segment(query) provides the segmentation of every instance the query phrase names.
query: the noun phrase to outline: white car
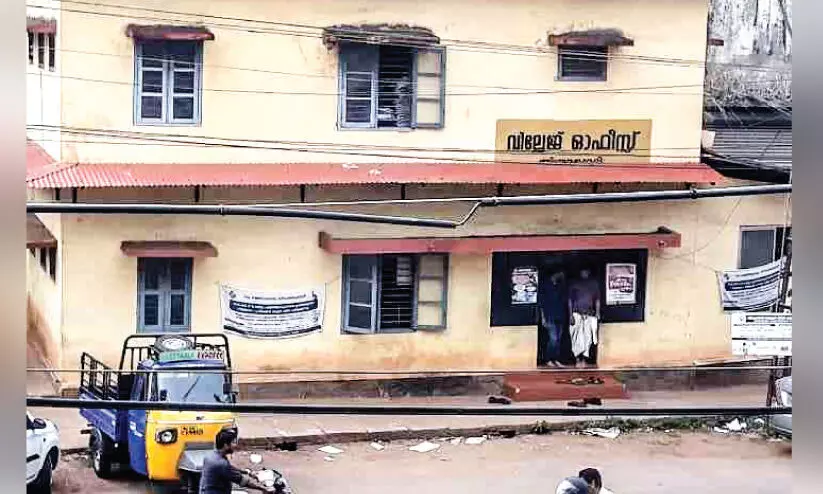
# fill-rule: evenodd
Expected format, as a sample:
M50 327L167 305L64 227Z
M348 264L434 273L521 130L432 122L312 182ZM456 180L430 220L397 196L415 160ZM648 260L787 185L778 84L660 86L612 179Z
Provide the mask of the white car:
M777 380L775 383L775 395L772 402L772 406L779 407L792 407L792 377L788 376ZM792 414L780 414L771 416L769 423L771 430L776 434L791 439L792 437Z
M52 489L52 473L58 463L60 455L59 440L59 431L55 424L47 420L34 417L27 411L26 437L27 445L26 470L27 492L35 494L50 494Z

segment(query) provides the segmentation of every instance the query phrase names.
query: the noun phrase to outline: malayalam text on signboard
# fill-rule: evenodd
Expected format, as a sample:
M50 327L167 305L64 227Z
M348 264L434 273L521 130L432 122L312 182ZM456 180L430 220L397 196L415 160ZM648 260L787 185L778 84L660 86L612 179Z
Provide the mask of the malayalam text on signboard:
M747 311L763 309L775 304L778 300L783 261L779 260L759 267L754 268L724 271L717 274L718 278L722 307L724 311Z
M756 312L736 312L731 314L731 329L732 351L734 355L746 357L750 356L757 357L784 357L792 355L792 313Z
M324 294L322 289L316 289L282 292L265 292L249 290L224 285L220 287L221 293L222 325L225 331L250 338L274 339L301 336L320 331L322 327L324 307Z
M648 163L651 152L651 142L652 120L590 120L574 121L552 120L498 120L496 131L496 161L505 161L563 165L570 164Z

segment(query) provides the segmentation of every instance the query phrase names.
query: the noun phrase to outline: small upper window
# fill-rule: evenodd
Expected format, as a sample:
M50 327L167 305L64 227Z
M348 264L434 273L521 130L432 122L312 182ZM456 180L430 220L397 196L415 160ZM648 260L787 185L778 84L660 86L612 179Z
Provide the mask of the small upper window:
M560 46L558 53L558 79L572 81L605 81L607 78L608 47L569 46Z
M200 107L202 43L186 41L137 42L136 49L135 122L141 124L199 124L201 115Z

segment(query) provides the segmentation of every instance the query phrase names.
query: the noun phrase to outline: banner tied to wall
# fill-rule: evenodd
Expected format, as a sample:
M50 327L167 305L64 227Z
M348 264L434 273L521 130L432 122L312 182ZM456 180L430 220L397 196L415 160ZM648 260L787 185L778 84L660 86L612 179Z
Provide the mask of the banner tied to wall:
M276 292L267 292L244 289L226 285L220 285L222 327L226 332L249 338L276 339L296 337L318 332L322 329L324 310L324 288Z
M765 265L753 268L724 271L718 273L718 278L723 311L748 311L767 308L778 301L784 260L779 260Z

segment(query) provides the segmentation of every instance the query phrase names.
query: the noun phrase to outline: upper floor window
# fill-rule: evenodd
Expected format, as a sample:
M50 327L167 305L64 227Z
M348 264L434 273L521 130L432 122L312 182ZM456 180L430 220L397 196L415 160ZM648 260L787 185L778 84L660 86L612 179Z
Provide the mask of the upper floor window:
M162 125L185 124L192 125L200 123L201 113L202 43L198 41L143 41L136 44L135 122L139 124L157 124Z
M56 64L56 56L55 33L43 32L38 32L27 30L28 48L28 63L32 66L36 66L41 69L46 69L54 72Z
M604 81L607 79L608 57L608 47L594 46L558 46L558 80L569 81Z
M339 124L341 128L442 128L444 123L445 75L445 50L441 47L417 48L399 46L340 43L340 64L341 70Z
M740 251L738 267L742 269L759 267L781 259L785 254L786 237L791 235L791 227L786 228L781 226L763 226L761 227L745 227L741 230Z

